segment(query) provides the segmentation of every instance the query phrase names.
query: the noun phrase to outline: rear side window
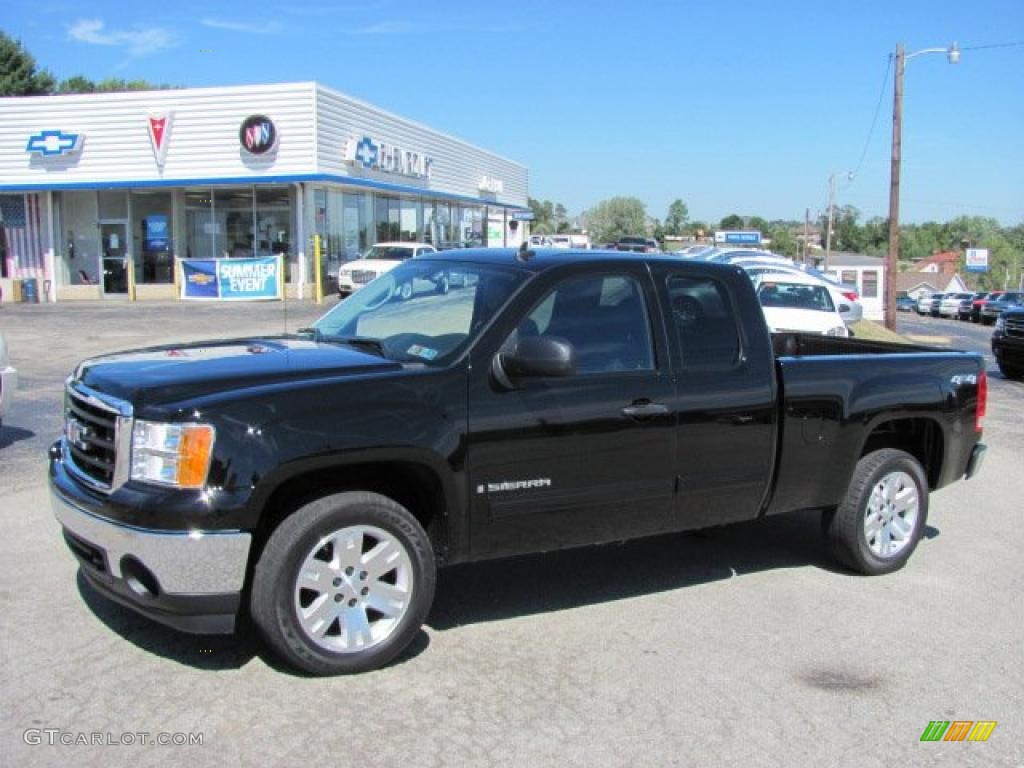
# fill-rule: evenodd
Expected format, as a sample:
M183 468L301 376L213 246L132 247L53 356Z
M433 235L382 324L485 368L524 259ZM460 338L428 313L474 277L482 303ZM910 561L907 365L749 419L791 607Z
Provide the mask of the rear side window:
M572 344L576 353L579 373L586 374L646 370L654 370L654 357L648 315L641 286L633 277L620 275L599 275L567 279L558 284L526 317L513 334L513 339L534 335L549 335L564 339Z
M671 312L672 326L680 348L684 364L688 367L701 367L730 368L739 360L740 342L736 322L728 292L722 284L712 278L671 276L667 283Z

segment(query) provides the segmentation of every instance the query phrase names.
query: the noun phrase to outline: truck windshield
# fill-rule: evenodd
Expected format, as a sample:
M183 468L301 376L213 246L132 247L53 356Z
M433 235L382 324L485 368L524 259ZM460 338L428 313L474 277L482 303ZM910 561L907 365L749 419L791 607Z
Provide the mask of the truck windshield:
M394 359L443 365L464 349L524 281L528 273L516 269L492 265L413 259L382 275L332 309L313 324L312 331L318 339L359 345L375 349Z

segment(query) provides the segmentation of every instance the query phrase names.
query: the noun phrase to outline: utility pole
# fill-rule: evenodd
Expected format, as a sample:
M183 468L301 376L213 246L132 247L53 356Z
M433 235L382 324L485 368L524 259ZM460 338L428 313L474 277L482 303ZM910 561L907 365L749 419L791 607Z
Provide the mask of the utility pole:
M829 176L829 197L824 265L822 266L823 271L827 271L830 264L831 249L833 229L835 197L836 187L836 177L842 172L848 179L852 181L854 175L852 171L834 172Z
M810 210L808 206L805 210L804 233L804 237L802 245L802 250L801 259L802 263L807 264L808 245L810 221Z
M889 249L885 266L885 326L892 331L896 329L896 276L898 272L898 259L900 238L899 219L899 206L903 89L903 84L906 61L923 54L944 53L950 64L958 64L960 59L960 50L955 41L947 48L928 48L906 55L903 43L897 43L895 56L894 77L893 125L892 138L889 219Z
M835 184L835 172L829 176L829 195L827 225L825 256L824 260L823 271L827 271L829 267L831 251L832 236L834 212Z
M898 258L900 237L899 222L899 201L902 121L903 83L905 64L905 51L903 43L897 43L894 66L894 94L889 215L889 246L885 269L885 306L884 315L886 328L895 331L896 325L896 275L898 271Z

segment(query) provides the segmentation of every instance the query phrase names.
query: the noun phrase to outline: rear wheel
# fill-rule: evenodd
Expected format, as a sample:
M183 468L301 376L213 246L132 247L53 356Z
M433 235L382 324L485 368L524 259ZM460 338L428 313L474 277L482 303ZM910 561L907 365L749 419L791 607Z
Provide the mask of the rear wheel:
M836 510L826 513L823 521L827 540L834 555L855 570L868 575L885 574L899 569L905 564L918 544L926 523L929 497L927 480L919 462L908 453L894 449L881 449L862 457L857 465L845 499Z
M1005 377L1009 379L1020 379L1024 378L1024 367L1010 365L998 360L998 365L1000 370Z
M251 601L252 617L273 650L292 666L319 676L367 671L384 665L404 650L419 630L432 603L436 579L436 566L429 540L421 525L406 509L386 497L373 493L347 492L323 497L301 508L282 523L271 536L255 568Z
M402 284L399 288L399 298L403 301L407 301L412 298L413 294L413 286L411 282L407 282Z

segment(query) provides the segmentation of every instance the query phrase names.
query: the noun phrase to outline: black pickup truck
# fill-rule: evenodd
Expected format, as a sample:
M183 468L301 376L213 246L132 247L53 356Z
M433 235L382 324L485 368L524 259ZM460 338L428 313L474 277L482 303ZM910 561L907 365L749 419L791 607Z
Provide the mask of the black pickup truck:
M988 385L979 355L828 337L769 334L749 279L739 267L608 252L499 250L444 252L410 260L373 282L298 334L152 348L84 361L66 382L66 431L50 450L49 475L55 514L86 578L99 592L151 618L186 631L231 633L239 613L246 610L270 646L290 664L316 674L361 671L385 664L410 642L431 609L437 566L740 522L798 510L822 510L827 545L854 571L879 575L902 567L924 530L930 491L976 473L986 450L980 439ZM408 281L418 289L408 301L395 294Z

